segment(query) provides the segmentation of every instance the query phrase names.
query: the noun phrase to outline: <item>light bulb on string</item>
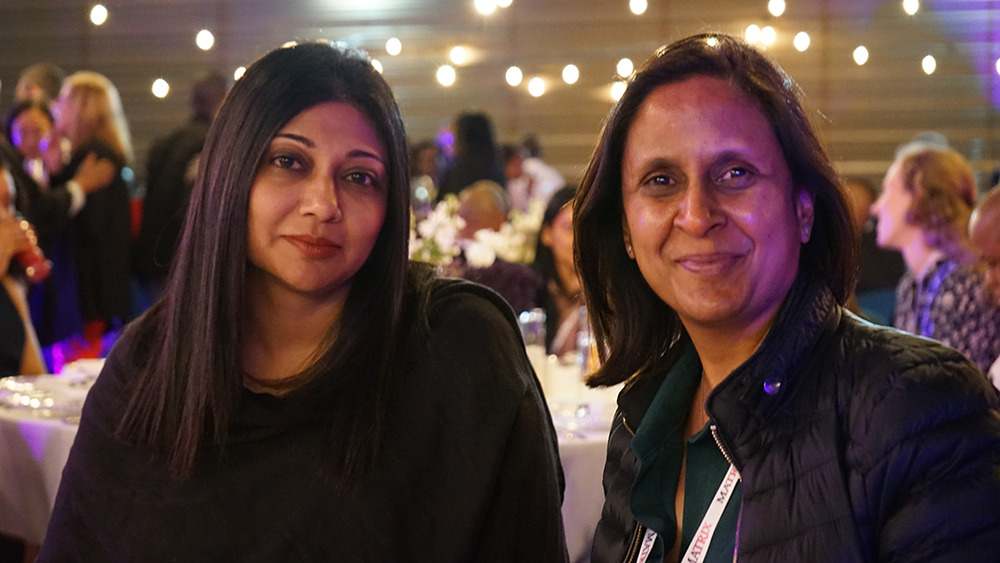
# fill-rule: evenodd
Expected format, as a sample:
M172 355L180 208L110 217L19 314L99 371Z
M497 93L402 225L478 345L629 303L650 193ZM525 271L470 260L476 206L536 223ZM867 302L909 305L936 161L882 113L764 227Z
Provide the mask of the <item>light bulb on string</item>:
M206 51L211 49L213 46L215 41L214 36L208 29L203 29L199 31L196 37L196 43L199 48Z
M648 3L647 0L630 0L629 5L630 9L633 14L638 15L644 14L648 7Z
M867 61L869 57L869 53L866 47L862 45L863 46L859 46L854 50L853 55L855 61L859 66L864 65Z
M541 77L533 77L529 82L528 86L528 90L531 95L535 97L539 97L543 95L546 89L546 85L544 81Z
M451 86L456 81L456 73L454 68L449 65L442 65L437 71L436 76L439 83L444 86Z
M803 31L798 33L795 37L793 41L794 46L798 51L803 52L808 49L811 42L810 36L805 32Z
M919 9L919 0L903 0L902 6L905 12L909 15L915 15Z
M523 76L522 71L516 66L511 66L506 70L505 78L508 84L512 86L518 86L522 82Z
M786 9L786 5L785 0L770 0L768 4L768 10L773 16L778 17L782 15Z
M381 63L376 59L372 59L371 62L372 67L379 73L382 74L383 72L383 67Z
M932 55L928 55L923 58L922 63L922 68L924 72L928 75L933 74L936 69L936 60Z
M776 39L776 32L773 27L769 26L765 26L761 31L760 39L762 43L766 45L770 45L774 43Z
M761 30L756 24L752 24L747 27L744 34L745 38L748 43L755 43L759 41L761 37Z
M577 82L579 78L579 70L576 66L572 64L567 64L564 68L562 72L562 77L564 81L568 84L573 84Z
M397 38L393 37L386 41L386 50L389 55L394 56L400 54L401 50L401 41Z
M108 11L106 7L100 4L96 4L92 9L90 13L90 19L94 25L99 26L103 24L107 21L108 15Z
M246 67L242 66L240 66L235 70L233 75L234 79L235 80L239 80L244 75L246 71Z
M466 53L463 47L459 46L455 46L450 52L449 57L453 64L459 65L465 62L466 58Z
M622 81L618 81L612 84L610 92L611 98L616 102L621 99L625 91L627 86L626 82Z
M497 6L496 0L474 0L475 9L481 14L486 15L492 14L496 10Z
M166 97L169 92L169 85L165 79L159 78L153 82L152 88L152 92L154 96L161 99Z
M627 77L631 75L634 69L634 66L632 62L629 58L623 58L617 62L616 68L618 75L622 77Z

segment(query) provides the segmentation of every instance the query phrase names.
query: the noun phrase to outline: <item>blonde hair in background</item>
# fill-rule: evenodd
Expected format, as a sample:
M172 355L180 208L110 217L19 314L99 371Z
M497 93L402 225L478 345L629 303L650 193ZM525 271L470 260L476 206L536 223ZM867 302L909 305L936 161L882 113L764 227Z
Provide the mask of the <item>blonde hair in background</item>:
M900 166L905 189L913 195L912 205L907 215L907 221L923 230L926 244L956 258L968 258L970 250L967 233L969 220L977 197L976 183L970 165L962 155L950 148L924 147L901 155Z
M63 85L64 102L75 110L75 120L67 125L66 133L74 149L94 140L102 141L108 144L128 162L132 161L133 153L129 129L124 114L120 96L116 87L103 75L90 71L80 71L68 76Z

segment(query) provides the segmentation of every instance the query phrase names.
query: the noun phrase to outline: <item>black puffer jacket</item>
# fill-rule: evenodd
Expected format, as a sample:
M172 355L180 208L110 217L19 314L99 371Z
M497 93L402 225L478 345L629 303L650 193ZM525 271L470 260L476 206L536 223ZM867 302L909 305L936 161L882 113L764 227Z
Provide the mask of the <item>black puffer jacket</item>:
M972 363L954 350L929 340L870 325L843 311L824 287L798 279L761 348L713 391L706 402L723 448L742 474L743 493L737 542L738 562L861 562L998 561L1000 541L1000 408L995 390ZM644 530L630 514L629 496L639 465L630 448L631 438L665 376L667 371L635 378L619 396L619 410L612 429L604 478L606 501L593 548L593 563L633 561Z

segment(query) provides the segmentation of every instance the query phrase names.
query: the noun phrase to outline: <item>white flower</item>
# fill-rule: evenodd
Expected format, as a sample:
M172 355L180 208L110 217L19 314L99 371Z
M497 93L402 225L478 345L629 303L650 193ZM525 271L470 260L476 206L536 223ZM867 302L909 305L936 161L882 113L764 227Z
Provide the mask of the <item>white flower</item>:
M469 241L465 248L465 260L468 265L475 268L485 268L490 266L495 262L497 255L493 248L489 245L476 241Z

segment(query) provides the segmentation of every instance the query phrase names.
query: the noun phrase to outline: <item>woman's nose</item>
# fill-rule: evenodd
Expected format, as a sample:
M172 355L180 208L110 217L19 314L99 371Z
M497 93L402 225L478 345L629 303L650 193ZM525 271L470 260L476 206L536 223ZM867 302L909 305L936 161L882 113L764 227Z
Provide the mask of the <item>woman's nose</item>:
M339 221L342 217L342 211L340 207L335 179L327 175L314 174L306 181L302 191L299 209L303 215L312 215L321 221Z
M714 195L709 188L702 182L695 181L689 184L686 189L675 220L676 226L694 236L703 236L721 221L721 216L718 212Z

